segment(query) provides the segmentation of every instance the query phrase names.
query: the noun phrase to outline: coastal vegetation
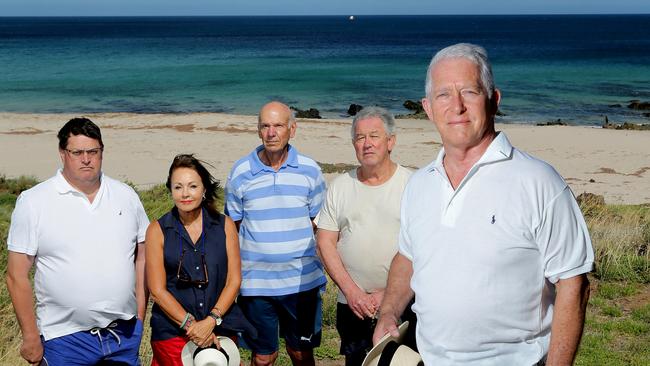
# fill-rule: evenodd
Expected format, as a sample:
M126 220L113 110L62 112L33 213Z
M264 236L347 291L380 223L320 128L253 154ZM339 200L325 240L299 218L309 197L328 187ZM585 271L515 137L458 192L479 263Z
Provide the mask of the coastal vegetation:
M592 238L596 255L595 270L590 274L591 291L584 334L576 365L647 365L650 361L650 254L650 204L640 205L607 205L596 196L583 196L580 201ZM22 364L19 354L21 337L4 279L6 272L7 252L6 240L12 211L19 193L38 183L35 179L27 177L10 179L0 176L0 273L4 280L0 282L0 343L0 365L15 365ZM315 350L318 365L340 365L344 361L338 354L338 336L335 329L336 289L330 280L323 301L323 339L321 347ZM158 185L138 192L150 219L158 218L173 206L165 186ZM150 364L149 329L147 325L141 348L142 362L146 365ZM291 365L286 353L282 351L277 365ZM328 167L334 171L341 167ZM243 355L246 359L249 354L244 351ZM218 205L222 206L223 194Z

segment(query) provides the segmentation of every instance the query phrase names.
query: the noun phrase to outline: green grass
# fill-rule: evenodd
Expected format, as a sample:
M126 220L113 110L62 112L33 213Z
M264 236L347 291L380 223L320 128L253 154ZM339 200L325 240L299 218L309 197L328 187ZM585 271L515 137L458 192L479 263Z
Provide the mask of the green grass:
M650 205L612 205L599 207L583 207L596 253L596 270L591 274L592 293L589 303L584 335L576 362L577 365L650 365L650 279ZM0 284L0 337L0 365L16 365L23 364L18 353L21 339L4 280ZM314 351L319 365L343 364L343 360L338 354L339 341L335 328L336 289L331 280L323 299L323 334L322 345ZM0 273L4 279L6 271L6 238L12 210L17 196L21 191L36 184L36 179L26 177L10 180L0 175ZM164 185L158 185L139 193L150 220L158 218L172 207L172 202ZM150 364L151 352L149 342L150 330L147 325L141 348L141 355L144 365ZM324 171L337 172L351 170L353 166L333 166L325 166ZM283 349L276 364L282 366L292 364ZM220 192L218 207L223 207L223 192ZM248 360L251 354L242 350L243 359Z
M648 365L650 361L650 306L650 285L625 282L604 282L597 279L592 279L592 292L589 304L584 334L576 362L577 365Z

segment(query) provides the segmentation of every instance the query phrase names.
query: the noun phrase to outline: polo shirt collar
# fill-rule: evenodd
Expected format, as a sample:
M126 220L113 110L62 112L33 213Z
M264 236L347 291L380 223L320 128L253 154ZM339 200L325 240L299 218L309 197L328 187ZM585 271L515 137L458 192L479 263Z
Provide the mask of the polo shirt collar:
M58 193L62 194L73 193L82 193L70 184L65 178L62 173L62 169L58 169L56 173L54 181L54 185ZM101 190L104 185L104 174L102 171L100 174L100 186L99 190Z
M479 160L475 163L470 172L483 165L509 159L512 154L513 147L504 132L498 131L496 136ZM443 164L443 160L445 155L444 146L439 152L436 159L427 167L428 171L436 171L444 176L446 176Z
M262 171L275 172L272 168L264 164L260 159L258 153L264 149L264 145L259 145L249 156L249 160L252 174L255 175ZM295 168L299 167L298 160L298 155L296 149L291 146L293 145L287 144L288 152L287 158L280 168L280 170L287 167L287 166Z

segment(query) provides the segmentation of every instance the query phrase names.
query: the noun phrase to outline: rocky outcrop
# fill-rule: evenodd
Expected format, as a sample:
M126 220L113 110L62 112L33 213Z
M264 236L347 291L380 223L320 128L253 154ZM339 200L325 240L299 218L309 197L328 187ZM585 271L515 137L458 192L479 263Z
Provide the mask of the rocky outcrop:
M424 111L421 101L417 101L407 100L403 103L404 108L413 112L414 114L423 113Z
M650 124L638 124L626 122L622 123L624 124L610 123L607 120L602 126L602 128L606 129L625 130L650 130Z
M304 118L321 119L320 113L317 109L313 108L311 108L307 110L302 110L298 108L292 106L291 109L294 110L296 119L297 118Z
M360 111L363 109L363 106L356 104L352 103L354 104L350 104L350 105L347 112L349 116L354 116Z
M628 103L628 108L636 110L650 110L650 102L642 102L638 100L632 100L631 100L629 105Z
M585 192L576 197L576 200L585 216L593 216L602 210L605 206L605 201L604 196L586 192Z
M540 126L567 126L568 124L560 119L558 119L554 121L549 121L542 123L538 123L535 125Z

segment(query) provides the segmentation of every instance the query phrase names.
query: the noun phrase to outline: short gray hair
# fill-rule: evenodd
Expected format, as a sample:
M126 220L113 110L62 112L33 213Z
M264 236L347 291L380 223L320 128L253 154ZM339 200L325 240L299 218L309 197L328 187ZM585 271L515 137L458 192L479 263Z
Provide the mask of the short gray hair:
M386 109L378 106L369 106L362 109L356 114L353 120L351 128L351 136L354 141L355 135L355 129L358 122L365 119L372 118L378 118L382 120L386 133L390 136L394 135L395 122L393 114Z
M483 47L477 45L466 43L460 43L447 47L437 52L432 59L427 70L425 86L426 98L430 98L433 91L433 81L431 77L431 73L435 65L439 62L445 59L456 58L462 58L470 61L478 66L480 71L480 77L482 86L487 93L489 99L491 99L495 89L493 75L487 52Z

